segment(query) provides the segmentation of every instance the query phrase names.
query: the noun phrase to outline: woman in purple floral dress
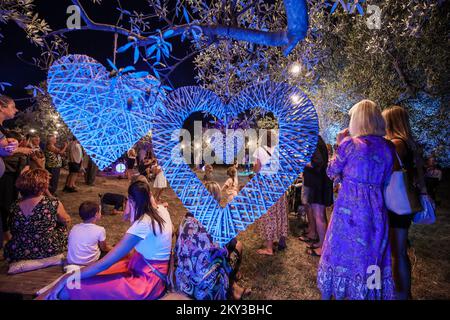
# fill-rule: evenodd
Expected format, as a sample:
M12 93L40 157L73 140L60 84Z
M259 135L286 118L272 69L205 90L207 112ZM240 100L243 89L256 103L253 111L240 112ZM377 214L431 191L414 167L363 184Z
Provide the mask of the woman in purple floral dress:
M379 110L373 102L368 100L363 100L354 106L350 111L351 118L349 128L338 135L337 142L339 146L335 157L330 161L327 172L330 178L340 181L342 185L333 212L328 231L326 235L318 271L318 286L321 291L323 299L385 299L394 299L394 286L391 267L391 252L389 244L389 229L387 211L384 204L383 195L383 189L393 169L393 158L394 146L383 138L385 131L384 121Z

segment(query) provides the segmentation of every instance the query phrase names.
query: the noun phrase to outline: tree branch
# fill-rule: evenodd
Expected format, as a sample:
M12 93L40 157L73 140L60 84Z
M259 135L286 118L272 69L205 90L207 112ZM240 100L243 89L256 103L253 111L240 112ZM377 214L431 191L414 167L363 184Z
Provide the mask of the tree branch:
M265 31L241 28L232 26L214 25L190 24L175 26L169 26L162 31L172 30L173 32L168 38L179 36L194 27L200 27L204 35L211 38L219 37L223 37L240 41L244 41L261 45L271 46L284 47L284 54L287 55L295 48L299 41L303 40L306 36L308 28L308 16L306 0L284 0L285 7L288 25L287 30L273 31ZM80 30L92 30L115 33L126 36L132 36L136 37L138 46L147 46L155 43L155 39L143 36L121 27L105 24L97 23L91 20L83 8L78 0L72 0L72 3L80 8L80 16L87 25L77 29L62 29L48 34L48 36L57 35Z
M416 91L414 87L408 80L401 67L400 66L400 60L391 53L393 52L387 51L387 54L391 57L392 61L392 64L402 83L405 85L407 92L410 96L414 96L415 92Z
M80 11L80 16L82 20L86 23L86 26L83 26L79 29L70 29L66 28L55 31L48 34L47 37L51 36L64 34L70 32L82 30L91 30L109 32L116 33L127 37L129 36L133 36L137 38L142 40L146 38L139 34L133 32L124 28L113 25L107 24L97 23L90 19L86 12L78 0L72 0L73 4L79 7Z

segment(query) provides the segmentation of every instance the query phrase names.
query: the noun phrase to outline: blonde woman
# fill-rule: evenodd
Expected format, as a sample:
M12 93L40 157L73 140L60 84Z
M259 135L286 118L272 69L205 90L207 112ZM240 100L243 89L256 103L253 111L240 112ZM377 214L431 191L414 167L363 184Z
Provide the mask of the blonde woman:
M352 107L350 111L351 118L349 128L340 133L337 138L338 149L334 157L330 162L327 169L327 173L330 178L341 181L342 186L337 198L323 246L318 271L318 286L321 291L323 299L395 299L394 283L392 276L388 217L383 198L383 189L392 172L394 146L384 138L385 132L385 123L380 111L374 102L367 100L363 100Z
M395 146L396 151L409 177L408 181L414 181L419 192L423 194L427 194L425 183L423 167L423 161L418 148L417 144L412 136L410 127L408 114L404 108L397 106L393 106L383 111L383 116L386 123L386 138L390 140ZM408 233L414 213L403 215L398 215L393 212L389 211L390 229L390 240L392 248L393 262L393 268L397 291L397 298L404 300L411 298L411 266L407 251Z

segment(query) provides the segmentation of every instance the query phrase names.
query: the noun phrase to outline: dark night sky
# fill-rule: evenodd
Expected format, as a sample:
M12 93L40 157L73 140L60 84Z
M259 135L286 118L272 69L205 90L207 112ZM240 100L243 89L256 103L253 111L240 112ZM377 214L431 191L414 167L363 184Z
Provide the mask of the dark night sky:
M37 84L46 78L46 73L19 60L16 56L16 52L23 52L23 57L30 61L33 56L37 57L41 52L26 37L24 31L12 22L5 25L0 25L4 38L0 45L0 82L10 82L14 87L8 87L5 93L16 99L27 97L24 87L29 84ZM114 35L110 33L94 31L78 31L67 33L66 40L69 44L69 53L85 54L94 58L109 68L106 61L108 57L112 60ZM45 19L53 30L61 29L66 27L66 20L69 16L66 12L68 6L72 4L70 0L35 0L36 10L41 18ZM95 5L89 0L82 0L81 2L91 19L96 22L113 24L118 20L117 0L103 0L101 5ZM192 61L186 61L173 72L170 79L175 87L195 84L193 65ZM148 6L145 0L138 1L122 1L123 9L148 12ZM117 55L116 66L121 67L132 65L132 50ZM172 43L176 56L181 56L188 51L187 45L177 41ZM128 39L119 35L118 47L126 43ZM20 108L28 106L29 100L17 101ZM144 64L138 63L135 69L146 70ZM159 26L155 25L155 29Z

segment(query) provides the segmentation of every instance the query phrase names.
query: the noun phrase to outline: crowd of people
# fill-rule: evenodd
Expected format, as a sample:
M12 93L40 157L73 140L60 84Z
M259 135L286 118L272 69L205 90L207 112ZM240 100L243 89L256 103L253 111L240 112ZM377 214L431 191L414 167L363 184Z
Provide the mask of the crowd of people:
M85 201L79 206L80 223L69 229L71 218L57 198L59 174L67 158L69 171L63 192L77 192L76 182L82 167L84 153L76 137L68 144L57 145L57 136L49 136L43 149L38 135L23 136L18 132L5 130L2 125L5 120L12 119L17 111L12 99L0 95L0 207L5 241L4 256L10 262L45 258L65 253L69 264L80 266L81 289L67 286L68 273L41 297L49 299L159 299L168 287L192 299L241 299L251 294L251 289L238 286L244 245L234 238L224 248L216 244L203 226L188 212L176 232L172 223L170 209L161 196L167 184L162 168L146 148L127 151L126 177L130 180L127 196L108 194L101 195L101 203L111 204L131 225L118 244L112 247L106 242L106 230L96 224L102 215L99 203ZM317 284L323 299L411 299L411 266L408 255L408 234L415 212L400 215L387 209L383 191L394 171L404 170L419 194L427 196L427 186L431 197L435 199L437 186L443 175L432 157L424 167L419 144L413 139L406 110L396 105L382 112L373 101L364 100L351 107L349 127L338 134L334 150L319 136L317 148L301 176L302 186L300 203L305 208L308 224L298 239L307 244L306 253L318 258ZM288 233L287 198L285 194L256 222L264 245L256 252L264 257L286 249ZM228 203L239 193L238 164L228 167L226 180L223 186L214 181L214 166L206 165L203 179L206 187L218 203ZM269 135L266 145L259 146L253 155L253 173L263 173L269 169L277 143ZM373 268L379 270L380 279L373 288L367 282ZM327 207L333 208L328 222ZM136 164L140 175L133 174ZM172 242L174 234L176 241L172 249Z

